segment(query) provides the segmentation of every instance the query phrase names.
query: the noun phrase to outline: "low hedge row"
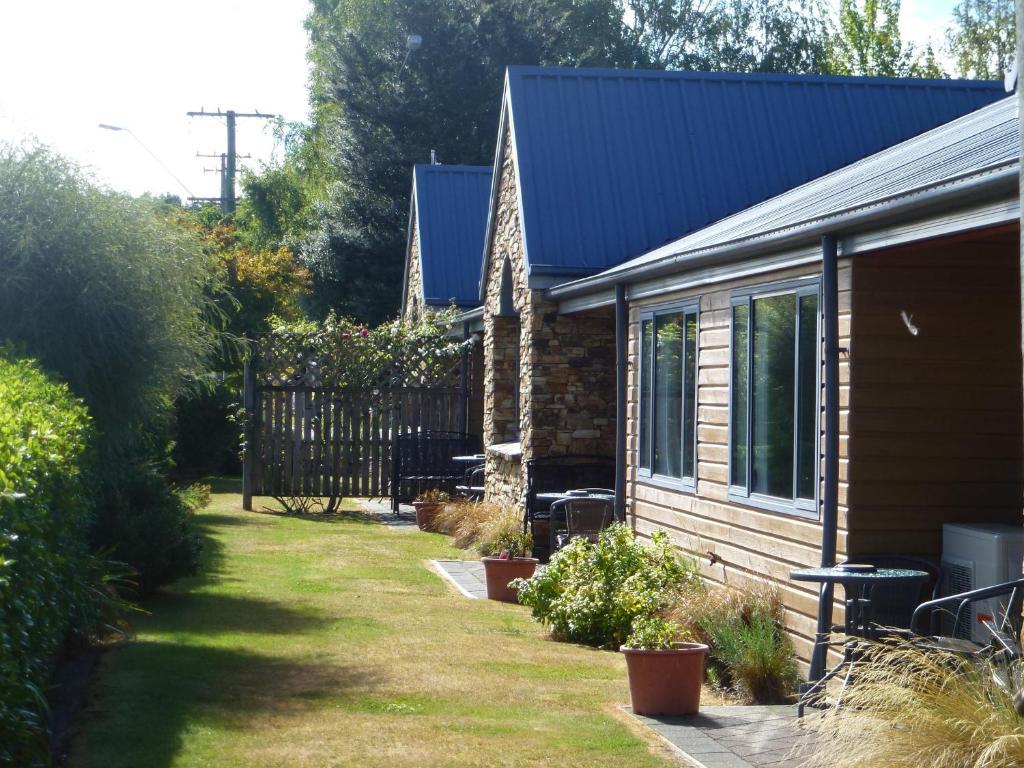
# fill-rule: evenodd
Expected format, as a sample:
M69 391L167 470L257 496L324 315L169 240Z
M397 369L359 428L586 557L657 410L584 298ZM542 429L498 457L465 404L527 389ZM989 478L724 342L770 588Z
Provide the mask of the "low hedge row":
M90 562L86 548L91 511L82 487L81 465L92 429L86 408L63 385L52 382L32 361L16 360L0 354L0 765L28 766L45 761L45 702L43 694L53 659L67 633L76 623L88 624L88 601L83 594Z

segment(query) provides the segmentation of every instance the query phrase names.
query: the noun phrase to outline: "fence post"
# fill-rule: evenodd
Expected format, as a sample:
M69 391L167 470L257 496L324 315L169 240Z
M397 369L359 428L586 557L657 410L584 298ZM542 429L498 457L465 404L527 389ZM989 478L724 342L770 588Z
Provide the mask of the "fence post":
M244 510L252 512L254 450L256 399L254 360L252 355L246 361L244 367L244 378L243 401L245 413L243 445L242 480L242 505Z

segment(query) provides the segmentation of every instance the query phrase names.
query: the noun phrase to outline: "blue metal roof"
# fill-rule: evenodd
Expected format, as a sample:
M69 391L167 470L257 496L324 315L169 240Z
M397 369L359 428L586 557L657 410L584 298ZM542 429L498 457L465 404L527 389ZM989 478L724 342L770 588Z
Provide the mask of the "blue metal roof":
M583 275L605 269L1006 96L1001 82L788 75L510 67L507 74L505 120L510 122L518 171L526 254L530 275Z
M458 306L469 307L479 305L477 278L485 233L492 174L492 168L487 166L441 165L414 165L412 202L419 239L420 261L425 304L447 306L454 301Z

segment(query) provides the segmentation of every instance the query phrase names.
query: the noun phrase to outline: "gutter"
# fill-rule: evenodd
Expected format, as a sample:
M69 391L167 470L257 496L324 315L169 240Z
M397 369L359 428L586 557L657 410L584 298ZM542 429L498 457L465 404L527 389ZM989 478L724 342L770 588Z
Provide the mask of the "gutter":
M553 302L610 289L619 283L640 281L683 271L698 266L730 261L798 245L838 231L864 228L869 225L919 212L960 199L976 202L979 196L1005 191L1018 192L1019 160L1013 159L915 190L775 230L689 251L678 252L632 268L613 270L551 288L546 293L546 298Z

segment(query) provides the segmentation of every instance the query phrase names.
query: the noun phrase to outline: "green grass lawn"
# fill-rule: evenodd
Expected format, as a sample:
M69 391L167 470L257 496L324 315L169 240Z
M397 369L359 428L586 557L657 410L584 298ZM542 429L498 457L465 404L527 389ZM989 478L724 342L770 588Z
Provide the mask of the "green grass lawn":
M463 598L426 567L426 559L464 557L440 535L391 530L357 514L323 521L242 512L237 493L218 493L198 519L205 539L205 570L146 605L152 614L137 619L135 640L107 654L72 764L108 768L272 766L664 766L670 759L628 723L615 706L628 701L624 664L619 654L549 641L525 608Z

